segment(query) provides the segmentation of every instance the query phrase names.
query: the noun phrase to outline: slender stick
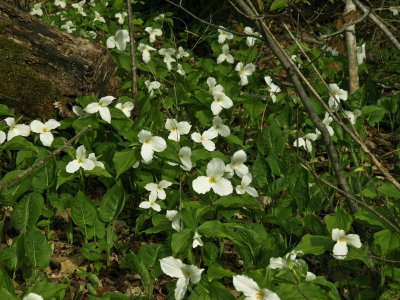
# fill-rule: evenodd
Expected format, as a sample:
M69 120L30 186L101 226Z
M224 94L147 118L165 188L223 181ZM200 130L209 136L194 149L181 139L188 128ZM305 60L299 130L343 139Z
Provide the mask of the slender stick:
M131 75L132 79L131 84L131 88L132 98L135 99L137 95L137 70L135 54L136 44L134 37L134 25L132 21L132 7L131 0L127 0L128 16L128 20L129 32L131 47L130 47L131 69Z
M352 93L359 89L358 63L357 54L356 36L355 31L355 25L351 25L347 27L345 34L346 40L346 46L348 62L348 75L349 89L350 93ZM353 11L356 11L356 7L352 0L346 0L345 12L345 16L349 14Z
M40 167L45 163L63 150L68 147L77 139L81 136L88 130L93 126L89 125L85 127L77 134L63 145L55 150L50 154L42 160L37 162L27 169L15 177L1 185L0 186L0 191L4 190L5 189L9 186L16 182L33 171L34 170Z

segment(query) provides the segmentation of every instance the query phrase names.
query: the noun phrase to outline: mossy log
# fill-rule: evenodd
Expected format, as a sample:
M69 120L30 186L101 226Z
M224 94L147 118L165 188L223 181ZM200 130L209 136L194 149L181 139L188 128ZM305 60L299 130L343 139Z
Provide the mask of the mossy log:
M120 80L116 75L116 66L106 48L99 43L94 43L88 40L68 34L49 25L21 10L0 1L0 103L5 104L14 109L16 113L29 118L38 118L45 119L57 117L57 115L70 113L68 108L75 98L84 95L95 95L99 97L109 95L118 96Z

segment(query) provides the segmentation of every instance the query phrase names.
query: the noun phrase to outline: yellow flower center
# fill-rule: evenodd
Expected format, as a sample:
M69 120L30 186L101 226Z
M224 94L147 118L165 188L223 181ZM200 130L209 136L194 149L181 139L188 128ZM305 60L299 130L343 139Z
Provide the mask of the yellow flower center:
M237 162L233 162L231 163L232 167L234 167L238 165L238 163Z
M81 159L77 159L77 161L79 164L83 163L83 160Z
M174 127L170 130L172 131L176 131L177 129L178 128Z
M153 206L155 203L156 202L150 201L149 202L150 206Z
M218 97L218 99L217 97L215 101L217 102L221 102L222 100L222 99Z
M99 108L100 107L103 107L103 104L102 103L98 103Z
M208 179L209 183L214 184L217 182L216 178L214 176L210 176L212 177L208 177L210 178Z
M262 299L264 295L265 294L261 291L257 291L255 295L256 298L258 299Z
M204 141L206 139L204 137L200 137L200 141Z
M14 126L11 127L12 130L15 130L17 128L15 124Z
M346 242L346 237L340 237L339 240L341 242Z
M184 157L185 156L181 154L180 153L179 158L183 159Z
M145 140L146 145L147 144L150 144L151 142L151 138L149 138Z
M42 131L43 132L48 132L48 129L47 128L43 128Z

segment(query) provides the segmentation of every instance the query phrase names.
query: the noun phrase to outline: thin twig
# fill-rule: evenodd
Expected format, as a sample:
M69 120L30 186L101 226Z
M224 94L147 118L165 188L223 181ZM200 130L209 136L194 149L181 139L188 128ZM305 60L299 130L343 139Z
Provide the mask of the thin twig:
M34 164L30 167L15 177L1 185L0 186L0 191L4 190L5 189L9 186L16 182L33 171L34 170L40 167L45 163L63 150L68 147L77 139L81 136L88 130L93 126L89 125L85 127L77 134L63 145L55 150L50 154L43 159Z
M395 263L400 263L400 261L385 259L377 256L371 255L357 255L351 254L347 254L345 255L332 255L333 257L337 256L352 257L360 257L371 258L379 260L386 262Z
M346 41L347 58L348 62L347 61L348 69L348 74L349 92L352 93L359 89L358 61L357 54L356 33L355 29L355 25L346 26L348 27L345 33ZM356 7L352 0L346 0L345 14L349 14L353 11L356 11ZM368 13L371 11L369 9Z
M134 25L132 21L132 7L131 0L127 0L128 16L128 22L130 41L131 45L130 49L131 71L132 80L131 83L131 90L132 98L136 100L137 92L137 74L136 70L137 70L135 54L136 44L134 37Z

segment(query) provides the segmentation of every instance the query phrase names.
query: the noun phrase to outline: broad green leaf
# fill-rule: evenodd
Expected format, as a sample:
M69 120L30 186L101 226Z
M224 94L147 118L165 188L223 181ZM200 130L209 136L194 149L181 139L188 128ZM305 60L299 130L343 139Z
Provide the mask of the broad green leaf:
M256 199L252 197L240 196L236 196L230 195L228 196L224 196L213 202L213 205L217 206L228 207L240 207L238 208L244 207L248 208L255 209L259 208L259 205Z
M48 189L53 183L55 179L56 171L56 163L54 158L52 158L49 160L40 167L33 172L30 176L32 176L32 185L36 190L41 191ZM40 148L40 152L38 157L36 161L37 162L42 160L50 154L50 151Z
M202 248L202 257L204 261L205 265L210 266L214 264L219 255L219 250L217 246L212 242L206 242L204 246Z
M265 160L262 156L262 155L258 154L255 161L253 165L252 171L254 184L258 187L261 188L267 185L269 181L267 176L270 176L270 170Z
M12 113L10 109L4 104L0 104L0 115L7 115L12 116Z
M116 170L116 174L117 178L123 173L132 167L138 160L138 158L134 150L127 150L129 151L116 152L114 155L113 160Z
M372 126L376 123L380 122L383 118L386 112L387 111L383 108L379 106L371 105L367 106L364 106L362 109L362 115L368 122L370 126Z
M297 285L285 283L280 284L276 291L281 298L287 300L298 300L311 299L326 300L330 300L330 298L325 290L311 282L304 282Z
M148 269L154 266L156 262L157 256L162 246L161 244L152 244L148 245L144 245L139 248L138 256L145 266Z
M217 281L208 282L202 281L195 285L195 286L188 298L188 300L234 300L234 297L227 289L223 284Z
M0 149L7 150L28 150L33 151L38 154L40 150L24 137L20 136L17 136L13 138L12 139L1 146Z
M37 227L34 226L29 228L25 235L24 241L25 255L28 261L33 265L44 269L48 266L51 256L52 252L51 247L46 238Z
M217 280L222 278L225 277L231 277L236 274L235 273L219 265L214 263L215 264L210 265L208 269L207 270L207 276L209 281Z
M309 181L308 171L300 169L296 175L297 178L296 183L293 190L293 196L297 204L298 209L301 211L305 210L305 209L310 201L309 189L308 185Z
M0 266L0 287L2 287L6 289L9 292L13 294L14 294L15 290L14 289L13 280L12 280L3 266ZM2 295L1 293L0 291L0 295Z
M184 253L187 251L192 247L193 237L194 234L192 230L188 229L183 229L182 231L172 234L171 244L172 254L175 257L182 253Z
M100 219L104 222L109 222L117 218L117 217L123 208L125 203L125 193L124 188L121 182L122 181L118 181L112 188L110 188L102 198L100 206L98 210Z
M382 251L382 255L386 255L393 250L398 249L400 248L400 234L398 233L392 232L386 229L383 230L375 233L374 236L374 243L380 246Z
M264 155L270 155L281 156L284 150L286 141L283 133L279 127L273 122L270 126L262 131L257 140L257 147L260 153Z
M15 206L11 216L11 223L16 229L21 231L25 231L29 228L35 225L39 218L41 214L42 209L44 205L44 200L41 194L35 193L31 193L27 195Z
M349 231L352 223L352 219L350 215L341 208L338 205L335 210L335 211L334 215L329 215L325 216L324 220L325 220L329 234L331 234L333 229L337 228L343 230L347 233Z
M271 170L273 175L278 176L284 176L284 166L281 160L278 158L272 155L271 155L267 157L266 160Z
M380 194L386 197L397 199L400 199L400 191L391 183L383 183L382 185L378 187L378 190Z
M38 282L28 290L27 294L30 293L35 293L42 296L45 299L53 299L53 297L57 299L64 299L65 293L67 289L69 286L66 284L60 284L49 282Z
M19 300L19 299L12 291L12 293L6 289L2 287L0 287L0 294L2 298L0 299L5 300Z
M364 222L370 225L379 227L383 229L387 226L380 218L380 217L376 215L369 210L360 210L353 215L356 220L359 220Z
M57 179L56 190L58 190L58 189L61 185L74 179L77 176L73 173L74 174L68 173L66 172L65 167L63 168L58 170L57 175Z
M233 237L232 233L229 229L224 226L224 224L219 221L215 220L211 220L213 221L207 221L200 225L197 229L198 232L206 237L210 237L225 238L233 239Z
M32 178L31 176L24 176L12 184L5 189L0 192L0 202L4 205L11 205L17 200L19 196L28 191L31 186L31 182ZM0 185L5 183L19 175L24 171L20 170L14 170L7 173L0 181Z
M331 251L333 248L333 242L331 238L330 237L305 234L307 235L304 235L300 242L295 248L295 250L299 251L303 251L304 254L310 254L319 255L325 252L326 251Z
M74 223L83 228L87 226L93 226L96 220L97 213L95 208L83 192L78 191L73 201L71 209L72 209L71 214Z
M272 4L271 3L270 11L272 11L277 10L282 8L287 7L288 3L287 4L287 0L274 0Z
M153 281L150 276L150 274L143 262L138 255L137 255L133 253L129 253L124 256L124 264L130 268L133 271L139 275L146 290L147 289L152 288Z

